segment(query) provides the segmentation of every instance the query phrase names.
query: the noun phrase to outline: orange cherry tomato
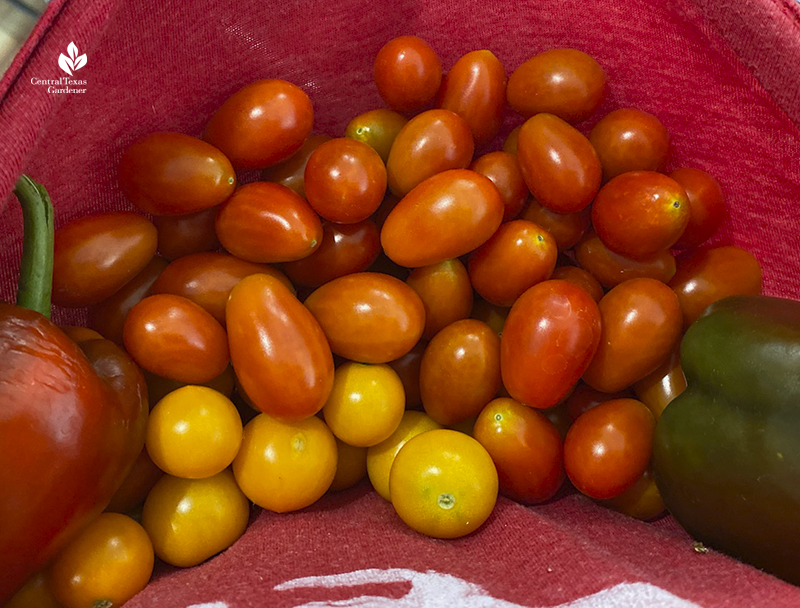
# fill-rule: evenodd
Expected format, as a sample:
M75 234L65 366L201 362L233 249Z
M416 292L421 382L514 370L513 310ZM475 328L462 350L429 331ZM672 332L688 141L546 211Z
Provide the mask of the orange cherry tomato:
M688 385L680 363L680 348L675 348L669 357L652 372L634 384L633 389L637 398L648 406L658 421L666 406L677 396L685 390Z
M421 340L407 353L401 357L387 363L398 375L403 385L404 391L406 398L406 409L418 408L421 404L421 400L419 382L421 359L427 343ZM387 485L388 483L388 470L387 472Z
M590 386L583 381L579 381L572 392L562 403L570 420L570 424L586 411L606 401L622 398L631 398L634 396L629 390L625 390L612 393L608 393L600 391Z
M244 278L231 291L226 309L227 327L233 367L244 391L258 409L275 417L287 420L299 420L313 415L323 407L330 393L333 383L334 368L331 350L321 327L309 310L278 280L267 275L257 274Z
M333 352L349 360L365 363L385 363L403 356L419 341L425 325L425 310L422 301L413 289L398 279L379 273L366 272L347 275L334 280L318 288L305 300L305 305L321 326Z
M477 292L486 300L499 306L510 307L520 295L533 285L549 278L555 268L557 257L557 249L556 242L548 232L540 226L527 220L514 220L501 225L492 237L470 255L468 265L470 281Z
M683 314L684 329L694 322L711 303L732 295L760 294L762 284L762 274L760 265L756 257L745 249L735 246L724 246L681 254L677 262L677 271L668 284L677 294Z
M651 411L642 403L634 399L617 399L605 402L585 412L571 426L564 443L564 462L568 477L580 492L595 499L608 499L617 496L634 485L647 468L651 453L655 421Z
M158 253L170 261L193 253L215 250L219 244L215 229L215 221L219 210L217 206L186 215L157 216L153 220L158 232Z
M563 214L555 212L541 205L535 198L531 198L529 203L522 213L520 217L539 225L551 235L555 241L559 252L571 248L578 243L590 227L591 211L588 207L579 212Z
M368 448L351 446L336 438L337 454L337 461L336 472L328 491L339 491L351 487L363 479L367 474L367 454Z
M491 327L498 335L502 334L503 328L510 309L506 307L497 306L488 302L482 298L479 297L475 299L471 315L472 318L482 321Z
M601 321L598 305L585 290L567 281L548 280L535 285L518 298L507 317L501 338L501 361L502 381L510 396L522 403L541 409L552 407L565 397L587 368L595 353L600 339Z
M723 194L719 183L709 174L701 170L693 168L680 168L670 173L670 177L680 184L684 189L690 204L690 216L688 224L675 246L684 249L698 246L706 241L715 233L726 217L726 208Z
M346 224L359 222L369 217L380 206L386 191L387 181L385 165L377 152L365 143L345 137L330 140L320 145L310 156L304 174L305 193L307 201L318 214L329 221Z
M511 75L508 81L507 94L509 105L526 118L539 113L551 113L570 123L577 123L587 118L596 111L602 101L605 82L605 73L596 60L587 54L575 49L564 48L547 50L536 55L519 66Z
M581 268L573 266L563 266L555 268L550 278L571 282L585 289L597 303L604 295L603 288L594 276L587 271Z
M138 214L129 212L110 212L102 214L78 218L56 230L54 238L53 281L52 299L54 304L67 307L82 307L99 303L111 296L137 275L150 261L156 252L157 242L157 229L148 219Z
M656 519L665 512L666 508L655 481L652 468L648 468L634 484L620 494L610 499L599 501L602 505L634 518L645 521L650 521Z
M652 114L633 108L623 108L611 112L602 118L592 129L589 138L599 156L603 169L604 180L609 180L623 173L634 171L661 171L665 166L669 151L669 135L663 124Z
M444 109L436 109L424 112L411 119L400 131L394 141L386 164L389 188L394 195L403 196L429 177L451 169L464 169L471 163L474 150L474 144L469 125L455 113Z
M590 234L575 247L575 256L578 263L593 276L605 287L613 287L627 280L635 278L652 278L667 283L676 273L676 263L674 255L668 250L664 250L646 259L636 260L617 254L609 250L595 234Z
M476 416L496 394L500 386L500 338L486 323L472 319L464 319L450 324L433 337L424 351L420 369L420 393L424 409L431 418L443 426L450 426Z
M689 202L684 190L676 181L662 174L650 171L636 171L622 174L609 181L598 193L592 207L592 223L597 235L607 248L616 253L634 259L647 259L675 244L688 223L690 212Z
M440 61L436 53L426 41L414 36L400 36L389 41L381 48L376 57L374 65L374 80L379 93L382 98L390 108L399 112L414 112L431 102L439 89L442 78L442 69Z
M169 294L150 295L132 307L126 319L123 329L123 339L125 347L133 359L143 368L157 375L187 383L203 383L221 374L230 362L227 337L224 329L208 312L186 298Z
M429 340L442 329L455 321L469 317L473 303L473 292L468 273L462 262L456 258L428 266L420 267L413 270L405 281L421 297L425 310L425 329L421 337L425 340Z
M222 206L216 220L216 232L222 246L232 254L247 261L265 263L293 261L308 256L318 247L322 237L322 226L318 216L305 200L285 186L269 182L255 182L240 187Z
M132 509L143 502L157 481L163 476L164 472L155 465L144 448L133 465L133 466L107 506L105 511L124 513Z
M564 481L563 452L561 437L555 425L540 412L509 398L498 398L488 403L479 414L475 423L473 435L490 454L498 472L500 492L514 500L528 504L544 502L554 496Z
M488 178L469 170L451 170L433 176L419 185L397 204L386 219L381 232L381 241L385 254L396 263L408 267L417 267L430 265L468 253L488 240L497 229L502 221L504 206L498 190Z
M364 143L368 145L378 153L384 163L388 161L389 153L396 137L409 120L397 112L386 109L376 109L361 114L352 119L345 129L345 136Z
M489 50L476 50L468 53L460 58L449 71L443 81L437 96L437 106L454 112L463 118L469 126L476 145L486 144L496 136L501 127L506 94L506 73L500 60Z
M518 148L518 159L526 184L533 195L542 205L555 212L565 214L581 211L590 204L600 188L602 171L598 156L588 139L562 119L552 114L537 114L525 122L520 130Z
M3 606L3 608L64 608L55 598L47 583L46 571L40 571L26 582L24 586L11 597Z
M503 222L508 221L515 218L520 212L529 196L529 192L524 180L516 156L507 152L498 151L488 153L476 159L469 168L474 171L489 178L495 185L500 193L504 206Z
M682 331L682 316L678 299L674 292L662 282L648 278L628 280L611 290L599 302L602 329L599 346L591 363L583 375L584 382L601 391L610 393L624 389L653 371L668 357L679 341Z
M522 125L519 125L512 130L507 137L504 142L502 150L517 157L518 149L518 143L519 135Z
M206 126L203 138L221 150L236 168L262 168L274 165L288 158L299 150L311 130L313 119L313 107L306 93L294 84L278 79L268 79L254 82L242 88L227 99L211 118Z
M322 134L316 134L308 136L298 151L285 160L264 170L261 175L263 180L280 184L289 188L301 197L305 197L304 172L311 154L322 144L330 140L330 136Z
M236 177L230 161L218 148L197 138L179 133L151 133L131 145L124 153L120 160L118 177L121 190L127 198L145 212L154 215L177 215L193 213L222 203L233 191L236 185Z

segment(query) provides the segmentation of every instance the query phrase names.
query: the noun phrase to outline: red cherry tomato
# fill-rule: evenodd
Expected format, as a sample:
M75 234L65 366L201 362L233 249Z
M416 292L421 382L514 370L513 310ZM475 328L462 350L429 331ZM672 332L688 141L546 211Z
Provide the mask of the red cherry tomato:
M522 125L519 125L512 130L507 137L504 142L503 147L503 151L516 156L518 151L518 143L519 135Z
M684 189L690 204L690 216L688 224L675 246L684 249L698 246L710 238L717 230L724 220L726 215L726 208L723 194L719 184L711 175L698 169L690 168L680 168L670 173L670 177L680 184Z
M406 280L407 284L415 290L420 297L425 308L425 329L422 336L423 340L430 340L438 332L455 321L469 317L473 303L473 292L468 273L462 262L455 258L427 266L414 269Z
M168 260L173 260L183 256L205 251L210 251L218 247L219 243L215 229L215 221L219 210L218 206L185 215L157 216L152 220L158 231L158 253Z
M575 213L562 214L555 212L541 205L535 198L531 198L528 205L521 214L520 218L536 223L549 232L555 241L559 252L571 248L577 244L590 227L591 210L587 208Z
M672 400L686 389L687 382L680 363L680 349L676 347L668 358L651 373L632 386L637 398L643 402L653 413L657 421L666 407Z
M302 197L305 197L304 172L311 154L322 144L330 140L330 136L322 134L308 136L298 151L285 160L264 170L262 174L262 180L278 183L289 188Z
M420 388L419 383L421 360L427 343L421 340L407 353L401 357L387 363L398 375L403 385L406 401L406 409L420 409L421 403Z
M570 424L586 411L606 401L622 398L632 398L633 394L628 390L611 393L606 393L598 390L590 386L583 381L579 381L570 395L562 403L570 420Z
M594 276L587 271L581 268L573 266L563 266L555 268L550 278L564 280L573 283L585 289L593 299L597 302L603 297L604 293L603 288Z
M613 287L628 279L648 277L656 279L666 283L675 275L676 269L675 256L668 250L662 251L646 259L636 260L619 255L609 250L596 235L591 234L576 246L575 255L577 262L605 287Z
M521 172L516 156L502 151L486 153L473 162L470 169L490 179L498 189L502 198L504 206L503 222L508 221L515 218L520 212L529 196L529 192Z
M414 112L431 102L439 89L442 77L442 67L437 55L427 42L415 36L400 36L389 41L381 48L376 57L374 67L374 78L379 94L390 108L399 112Z
M660 171L665 166L669 151L669 135L663 124L652 114L633 108L624 108L613 111L602 118L591 131L589 138L599 156L603 169L604 180L608 180L623 173L633 171Z

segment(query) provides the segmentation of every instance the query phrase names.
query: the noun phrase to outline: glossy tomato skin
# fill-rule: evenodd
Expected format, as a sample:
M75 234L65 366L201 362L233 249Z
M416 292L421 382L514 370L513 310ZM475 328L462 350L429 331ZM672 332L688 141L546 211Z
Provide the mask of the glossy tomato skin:
M587 54L575 49L551 49L538 54L520 65L511 75L508 82L507 99L512 108L527 118L538 113L551 113L571 123L579 122L589 117L599 106L602 100L605 83L605 73L597 61Z
M381 232L382 247L387 256L401 266L413 268L430 265L468 253L488 240L500 225L504 211L504 206L498 190L488 178L469 170L451 170L436 175L424 181L401 200L394 208L386 219Z
M650 171L635 171L622 174L609 181L598 193L592 207L592 223L598 237L611 251L633 259L647 259L673 246L689 222L690 208L685 191L676 181L662 174Z
M377 152L365 143L345 137L323 142L311 155L305 168L304 179L306 199L314 210L324 218L334 222L347 224L361 221L368 218L378 207L384 199L387 183L386 169L384 163Z
M210 251L220 246L216 235L215 222L219 207L212 207L207 209L186 215L156 216L153 221L158 231L158 251L160 255L169 260L173 260L183 256L204 251Z
M403 356L419 341L425 325L425 311L422 301L413 289L398 279L381 273L366 272L347 275L327 283L316 290L306 299L305 305L321 326L333 352L349 360L365 363L385 363Z
M455 258L435 264L414 269L405 282L414 289L420 297L425 308L425 328L422 336L423 340L429 340L442 329L455 321L469 317L473 304L473 292L467 270L459 259Z
M401 112L414 112L431 102L439 89L442 78L442 69L440 61L436 53L426 41L414 36L400 36L389 41L381 48L376 57L373 71L375 84L381 97L391 109Z
M670 173L670 177L676 181L685 189L690 205L690 220L675 247L685 249L698 246L710 238L717 230L723 222L727 214L723 192L718 182L709 174L699 169L691 168L680 168Z
M745 249L735 246L724 246L687 252L678 257L677 270L669 285L677 294L683 314L685 328L695 321L710 304L727 296L738 295L759 294L762 286L762 274L760 265L756 257Z
M477 292L488 301L499 306L510 307L522 293L535 284L550 278L557 262L557 249L556 242L549 233L540 226L526 220L514 220L501 225L492 237L470 255L468 265L470 281Z
M581 211L590 204L600 188L602 171L598 156L588 139L562 119L552 114L537 114L525 122L520 130L518 146L518 158L525 181L532 194L542 205L555 212L565 214Z
M80 218L66 224L55 231L53 269L53 304L69 307L81 307L96 304L114 294L145 267L155 254L157 245L157 229L148 219L138 214L129 212L111 212Z
M474 436L490 454L498 472L500 492L512 499L527 504L537 504L552 498L561 486L565 478L562 440L555 425L541 413L509 398L498 398L488 403L478 415L474 428Z
M603 297L604 293L602 286L592 274L582 268L574 266L563 266L555 268L550 278L563 280L571 282L581 287L587 291L593 299L597 302Z
M617 496L635 484L646 470L651 454L655 420L649 409L642 403L634 399L618 399L605 402L585 412L573 424L567 434L564 445L564 461L568 477L580 492L595 499L608 499Z
M458 60L444 78L437 97L437 106L454 112L463 118L470 127L476 145L480 146L489 142L496 136L501 127L506 94L506 73L500 60L489 50L478 50L469 52Z
M289 188L301 197L305 197L304 172L311 154L322 144L332 139L330 136L322 134L313 134L308 136L300 148L287 159L262 171L262 180L278 183Z
M597 235L592 233L582 240L575 248L576 259L580 265L599 281L601 285L608 288L613 287L627 280L635 278L653 278L666 283L672 279L676 271L676 263L674 255L668 250L664 250L646 259L636 260L617 254L607 248L602 242Z
M672 352L669 357L652 372L634 384L633 389L637 398L643 402L653 413L657 421L660 417L662 412L670 402L687 388L687 381L680 363L680 350L679 345Z
M586 411L606 401L622 398L633 398L634 396L630 390L625 390L612 393L606 393L598 390L590 386L583 381L579 381L572 392L562 403L569 418L570 423L577 419Z
M575 246L590 228L591 212L588 207L578 212L564 214L555 212L543 206L535 198L531 198L520 217L540 225L544 229L549 232L555 241L559 252Z
M569 392L591 362L600 340L601 320L598 306L585 290L567 281L547 280L533 286L516 301L505 322L501 339L501 367L503 384L512 398L527 405L542 409L554 406Z
M318 247L322 237L322 226L319 218L305 200L285 186L269 182L254 182L241 187L222 206L216 220L216 232L222 246L235 256L251 262L268 263L293 261L308 256Z
M497 151L488 153L476 159L469 168L474 171L489 178L494 183L501 195L504 206L503 222L509 221L515 218L521 211L530 194L523 178L516 156L503 151Z
M604 179L608 180L621 174L632 171L661 171L665 167L669 152L669 134L663 124L653 115L638 109L630 108L623 108L612 111L601 119L592 129L589 138L601 161Z
M334 367L331 349L319 324L312 315L280 281L267 275L257 274L244 278L231 290L226 310L226 316L232 363L242 387L249 398L259 410L282 420L299 420L313 415L322 408L332 389Z
M455 113L444 109L435 109L421 113L410 120L400 131L393 142L386 165L388 177L388 184L392 193L402 197L427 178L446 170L467 168L471 162L474 150L474 141L468 124Z
M678 298L670 288L660 281L648 278L627 280L610 291L598 302L602 323L601 338L596 354L582 377L585 382L598 390L609 393L621 390L640 380L653 371L667 358L679 342L682 331L682 316Z
M639 479L629 488L611 499L600 501L602 505L629 516L644 521L651 521L664 514L666 508L662 497L656 484L652 467L648 467Z
M378 153L382 160L386 164L394 140L402 129L408 122L408 118L394 111L381 108L363 113L352 119L345 130L345 136L368 145Z
M126 150L120 160L118 177L121 190L127 198L145 212L154 215L176 215L194 213L220 204L233 192L236 185L236 177L230 161L219 149L199 139L179 133L151 133L133 144Z
M220 149L236 168L262 168L274 165L288 158L299 150L311 130L313 121L313 107L306 93L294 84L278 79L258 80L242 88L227 99L214 114L207 124L202 138Z

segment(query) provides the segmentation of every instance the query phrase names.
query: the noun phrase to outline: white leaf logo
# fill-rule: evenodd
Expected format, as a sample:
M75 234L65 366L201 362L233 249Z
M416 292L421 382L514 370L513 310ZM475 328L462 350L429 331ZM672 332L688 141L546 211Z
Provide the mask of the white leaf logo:
M69 75L72 76L73 72L85 66L87 62L86 54L79 55L79 51L74 42L70 42L67 49L68 55L60 54L58 61L58 64L61 69Z

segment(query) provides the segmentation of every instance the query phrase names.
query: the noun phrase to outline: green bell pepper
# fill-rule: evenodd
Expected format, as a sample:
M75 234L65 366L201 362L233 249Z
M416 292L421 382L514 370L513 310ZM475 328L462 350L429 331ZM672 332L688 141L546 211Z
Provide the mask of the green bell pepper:
M653 456L657 484L666 505L680 524L697 540L796 584L800 584L800 302L765 296L733 296L711 305L686 333L681 344L681 362L689 387L666 407L656 427Z

